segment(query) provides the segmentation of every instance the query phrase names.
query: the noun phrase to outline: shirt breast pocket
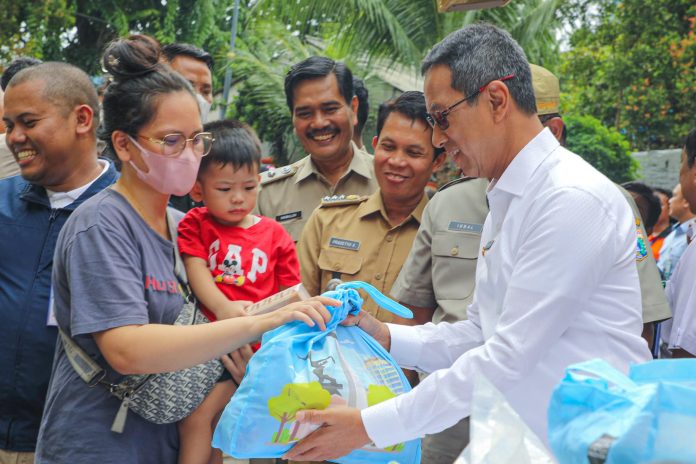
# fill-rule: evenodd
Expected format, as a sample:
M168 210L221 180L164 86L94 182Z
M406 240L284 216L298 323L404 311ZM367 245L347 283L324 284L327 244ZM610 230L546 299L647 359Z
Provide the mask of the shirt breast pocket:
M326 285L331 278L338 278L344 280L356 280L355 277L346 279L346 276L356 276L361 270L363 262L362 257L353 251L345 250L323 249L320 254L318 260L318 265L321 270L321 292L326 290Z
M437 299L462 300L470 297L474 289L476 265L480 246L481 235L477 234L454 232L436 232L433 238L432 247L432 260L433 286Z
M292 238L295 243L299 241L303 229L306 223L306 219L292 219L285 221L279 222L285 229Z

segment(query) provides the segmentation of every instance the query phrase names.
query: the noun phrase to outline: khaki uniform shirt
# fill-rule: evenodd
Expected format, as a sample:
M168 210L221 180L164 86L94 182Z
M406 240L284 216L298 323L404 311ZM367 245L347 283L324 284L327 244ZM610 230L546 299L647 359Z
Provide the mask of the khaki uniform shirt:
M2 179L20 174L19 166L16 161L10 150L7 146L5 140L6 134L0 134L0 179Z
M297 248L303 283L312 296L326 291L327 284L333 277L345 281L361 280L369 283L387 295L410 250L421 221L422 214L428 199L426 194L410 216L400 225L392 227L387 217L379 190L370 196L352 200L327 200L314 212L307 223ZM383 322L393 322L393 314L379 308L370 297L363 294L365 302L363 308Z
M649 244L647 233L642 223L640 213L636 204L631 194L622 187L618 186L631 207L636 220L637 248L636 261L641 290L642 308L643 323L647 323L660 321L673 317L666 298L665 292L663 288L661 278Z
M466 310L472 299L473 295L477 257L479 253L482 228L489 209L486 198L487 181L483 179L459 179L445 186L435 194L425 209L422 220L411 251L391 291L391 295L397 300L410 305L427 308L435 308L433 322L466 320Z
M311 214L325 196L356 194L357 195L371 195L378 187L374 174L373 157L352 143L354 155L348 170L335 186L334 186L319 172L309 156L291 165L261 173L261 188L257 200L256 213L274 219L280 223L292 237L296 243L299 239L303 228Z

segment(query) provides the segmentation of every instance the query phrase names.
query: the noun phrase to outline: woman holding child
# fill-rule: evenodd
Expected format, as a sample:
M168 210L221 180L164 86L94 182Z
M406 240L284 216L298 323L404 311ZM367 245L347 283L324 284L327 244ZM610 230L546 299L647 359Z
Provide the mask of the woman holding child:
M201 158L209 152L214 137L202 131L196 100L188 82L160 62L159 44L147 36L134 36L111 43L104 56L103 64L114 80L105 93L102 137L123 165L119 181L81 206L66 224L57 243L53 269L54 311L60 327L107 371L107 378L116 383L121 375L164 372L183 369L224 355L258 339L264 332L295 319L321 326L330 318L324 306L338 303L322 297L291 305L268 315L237 317L202 325L172 326L183 304L174 270L174 234L167 217L169 194L186 194L195 182ZM89 388L73 369L59 343L40 431L36 463L177 463L179 443L176 426L152 424L131 412L122 434L109 430L121 402L100 385Z

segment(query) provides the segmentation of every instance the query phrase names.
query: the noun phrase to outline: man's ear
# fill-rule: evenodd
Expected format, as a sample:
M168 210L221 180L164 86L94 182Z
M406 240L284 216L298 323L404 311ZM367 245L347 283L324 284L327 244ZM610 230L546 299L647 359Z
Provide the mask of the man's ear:
M352 115L351 122L352 126L356 126L358 122L357 117L358 108L359 104L357 96L353 96L351 100L350 105L352 111Z
M512 102L508 87L503 82L496 80L489 84L483 92L488 95L488 103L491 110L494 122L500 122L507 113Z
M76 115L76 119L77 123L76 128L76 132L80 135L87 134L93 132L94 118L94 113L92 109L89 105L83 104L75 107L74 111Z
M377 148L376 147L378 142L378 136L374 136L372 140L372 144L373 150Z
M202 186L201 182L197 179L189 194L194 201L197 202L202 202L203 200Z
M558 117L554 117L544 122L544 126L549 128L552 133L556 139L560 141L563 133L564 125L562 118Z

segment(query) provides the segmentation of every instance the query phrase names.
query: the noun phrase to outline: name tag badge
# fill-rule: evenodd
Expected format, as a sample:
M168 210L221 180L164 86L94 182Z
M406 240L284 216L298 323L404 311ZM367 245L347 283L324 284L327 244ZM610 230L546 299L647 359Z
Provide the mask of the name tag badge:
M454 221L450 221L448 225L448 230L453 231L463 232L467 232L481 234L483 226L482 224L470 223Z
M277 222L281 222L288 221L294 219L298 219L302 218L302 211L294 211L296 212L283 213L285 214L278 215L274 218Z
M335 237L331 237L329 242L329 246L332 247L344 249L357 251L360 247L360 241L354 241Z
M53 288L51 285L50 292L46 325L49 326L58 326L57 321L55 317L54 308L54 295Z

